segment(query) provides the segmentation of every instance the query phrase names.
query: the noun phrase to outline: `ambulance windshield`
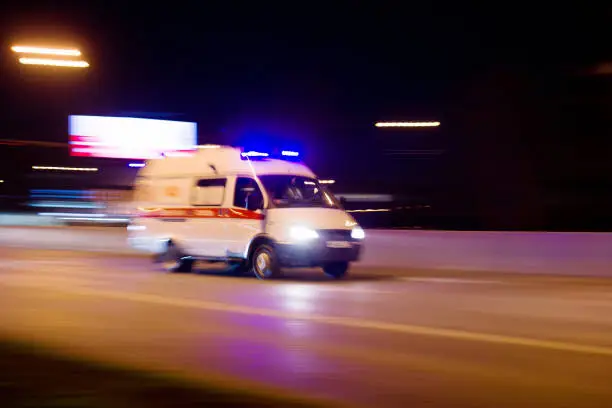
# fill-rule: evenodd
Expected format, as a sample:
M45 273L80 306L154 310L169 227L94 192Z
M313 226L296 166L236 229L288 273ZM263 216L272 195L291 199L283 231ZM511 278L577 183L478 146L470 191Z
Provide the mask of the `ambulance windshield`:
M309 207L332 208L339 208L338 202L330 192L315 179L302 176L284 175L263 175L258 177L262 182L274 207L281 208Z

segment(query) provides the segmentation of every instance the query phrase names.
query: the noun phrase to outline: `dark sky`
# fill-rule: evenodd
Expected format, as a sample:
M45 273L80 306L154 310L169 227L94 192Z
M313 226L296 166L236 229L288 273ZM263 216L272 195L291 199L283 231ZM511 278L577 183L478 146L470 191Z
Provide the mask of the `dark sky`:
M107 112L128 111L183 112L198 119L202 126L212 132L242 116L283 116L326 125L358 118L365 124L382 117L430 115L438 114L451 89L496 64L522 64L535 65L597 61L609 56L609 14L593 8L521 6L514 2L492 4L488 6L428 5L413 1L400 7L399 2L370 2L376 6L361 7L352 2L307 2L300 6L266 7L260 2L192 2L201 6L164 2L156 7L153 2L26 2L9 2L2 11L3 46L3 69L10 71L2 78L9 81L7 97L32 86L32 73L20 71L7 51L10 43L40 40L78 45L92 65L90 71L62 78L66 83L37 86L38 95L64 93L58 100L47 98L47 103L79 100L80 110Z
M482 166L514 162L521 164L518 169L505 166L508 183L517 174L527 174L521 184L535 184L538 156L549 156L549 162L558 167L573 150L572 141L580 128L576 122L561 126L565 111L578 112L584 94L604 107L612 104L609 82L606 94L598 83L589 91L576 90L564 80L601 61L612 61L611 9L580 2L566 7L559 2L536 6L535 2L444 2L303 2L299 4L252 2L153 2L10 2L5 2L0 14L0 26L3 42L0 80L2 103L0 130L5 138L66 141L66 116L72 113L113 115L128 112L165 112L182 114L173 118L198 121L201 141L240 143L250 136L261 135L295 141L308 153L309 162L324 173L343 177L342 171L350 166L353 180L382 186L368 168L384 162L388 170L402 175L406 170L406 162L397 163L380 156L363 166L363 157L382 146L398 149L444 149L454 151L442 172L430 170L437 165L420 159L407 165L414 179L434 186L455 166L466 167L477 157L489 157L462 177L469 179L483 173ZM10 50L10 44L33 42L79 46L92 68L78 72L51 72L19 66ZM373 121L439 119L444 125L436 132L383 135L372 128ZM574 162L594 161L583 151L603 150L596 142L602 132L592 128ZM359 166L342 165L346 159L357 159ZM575 129L558 142L565 128ZM541 126L539 118L546 118L551 126ZM506 140L498 142L495 135L504 133ZM530 153L515 160L517 151ZM603 109L598 115L604 117L611 111Z

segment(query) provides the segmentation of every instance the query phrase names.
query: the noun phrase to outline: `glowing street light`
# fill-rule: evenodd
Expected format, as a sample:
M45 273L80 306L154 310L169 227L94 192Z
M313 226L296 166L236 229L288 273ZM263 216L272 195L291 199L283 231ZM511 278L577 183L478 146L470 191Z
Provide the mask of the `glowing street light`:
M11 46L12 51L17 53L38 54L52 55L63 56L80 56L81 52L77 49L69 49L53 48L30 46Z
M84 68L89 67L89 63L85 61L81 60L77 61L69 60L62 60L42 58L24 58L19 58L19 63L27 65L37 65L50 66L65 67Z
M430 121L428 122L379 122L375 123L375 126L381 128L405 128L418 127L416 128L423 127L436 127L440 126L440 121Z
M96 168L89 168L73 167L51 166L32 166L33 171L34 170L38 170L59 171L70 171L91 172L96 172L100 169Z

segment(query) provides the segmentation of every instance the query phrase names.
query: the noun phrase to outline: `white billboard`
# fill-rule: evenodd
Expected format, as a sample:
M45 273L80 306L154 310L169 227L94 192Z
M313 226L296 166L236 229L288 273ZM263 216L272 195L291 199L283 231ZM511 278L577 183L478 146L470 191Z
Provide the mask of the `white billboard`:
M125 117L71 115L69 119L70 151L72 156L111 158L136 159L141 160L159 158L165 153L190 152L196 150L197 140L197 124L193 122L187 122Z

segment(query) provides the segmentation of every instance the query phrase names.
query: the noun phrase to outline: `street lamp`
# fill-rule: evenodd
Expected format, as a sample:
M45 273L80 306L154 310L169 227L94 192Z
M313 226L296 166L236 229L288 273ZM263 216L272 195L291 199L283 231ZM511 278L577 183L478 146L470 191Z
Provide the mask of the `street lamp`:
M11 50L18 54L33 55L37 57L23 57L19 58L19 63L26 65L36 65L61 67L84 68L89 67L89 63L83 60L63 59L62 57L77 57L82 55L80 50L76 49L53 48L34 46L12 46ZM38 57L39 55L60 57L61 58L52 58Z
M11 46L12 51L17 53L38 54L52 55L61 56L81 56L81 52L77 49L67 49L53 48L30 46Z
M43 58L20 58L19 61L21 64L28 65L37 65L50 66L65 67L84 68L89 67L89 63L85 61L60 60Z
M436 127L440 126L440 121L430 121L428 122L379 122L375 123L375 126L381 128L409 128L414 127L418 128L425 127Z

